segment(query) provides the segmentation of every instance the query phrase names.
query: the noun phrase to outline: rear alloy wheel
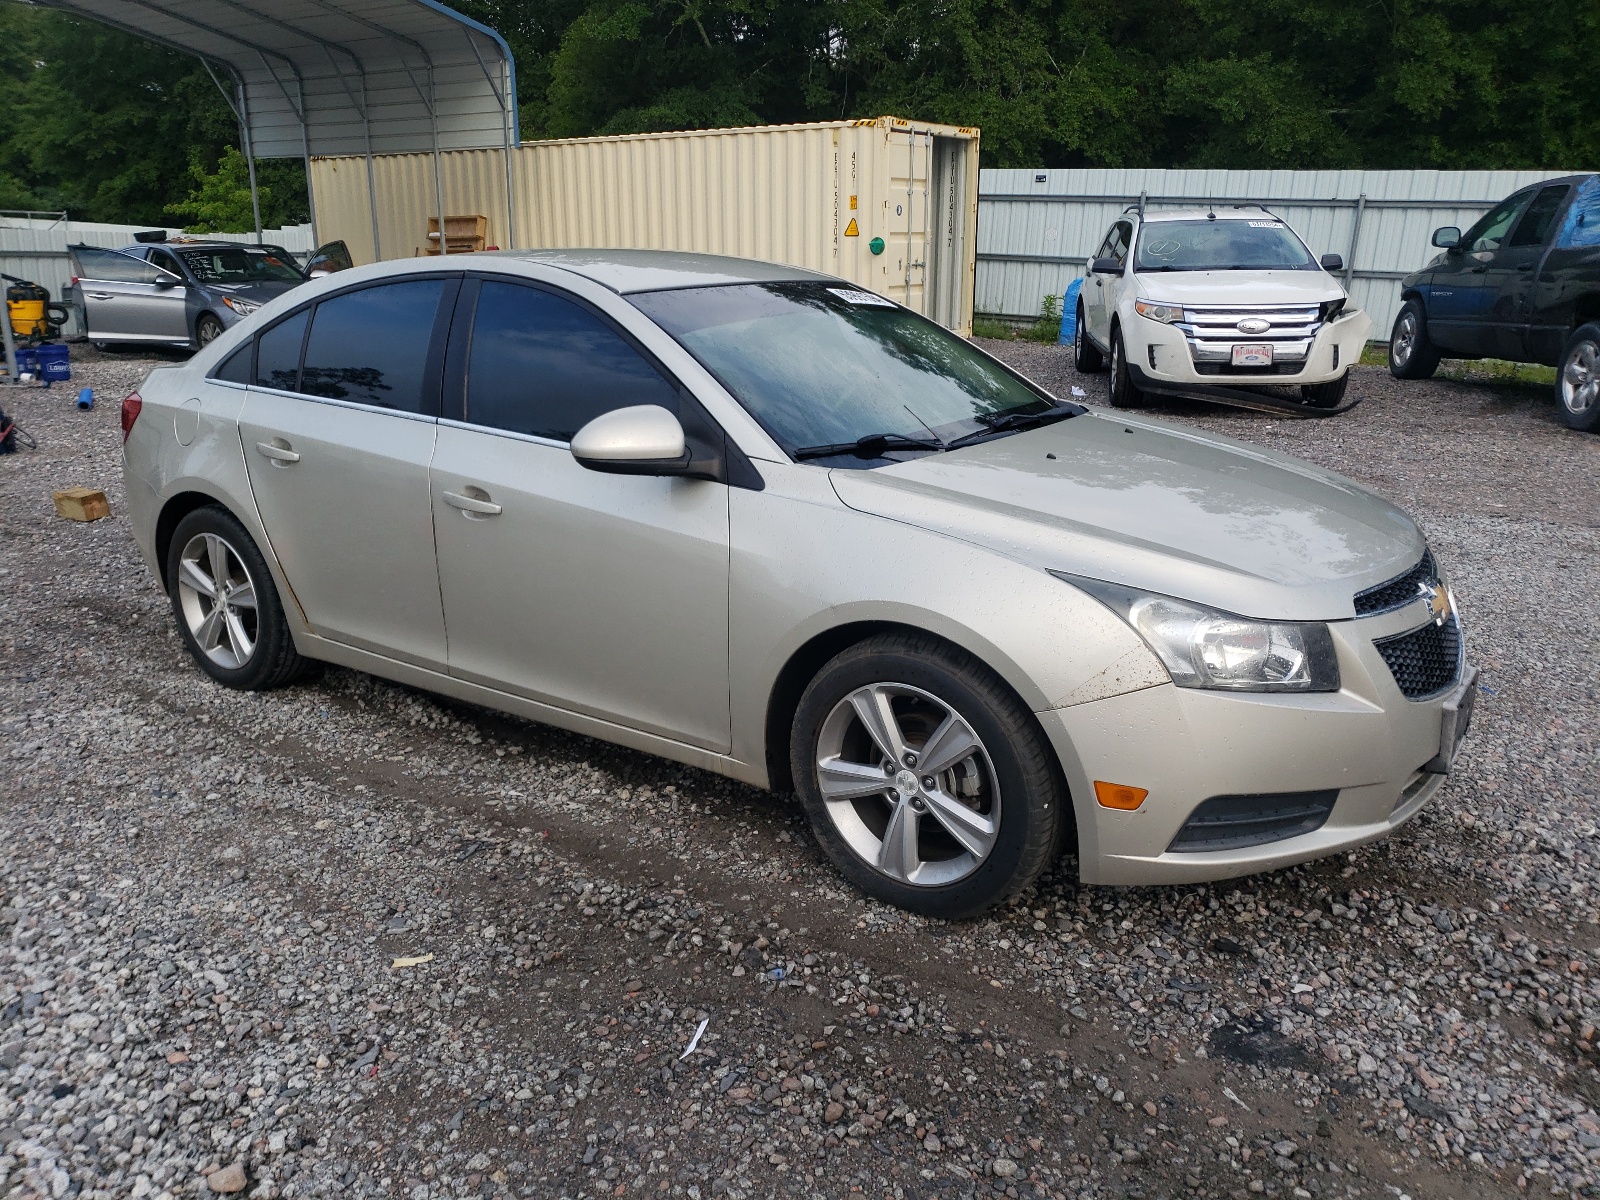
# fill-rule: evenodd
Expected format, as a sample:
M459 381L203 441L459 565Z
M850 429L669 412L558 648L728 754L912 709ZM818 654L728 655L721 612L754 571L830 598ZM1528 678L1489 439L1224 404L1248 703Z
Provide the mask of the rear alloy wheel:
M1349 371L1335 380L1316 385L1303 385L1301 389L1303 399L1311 408L1335 408L1340 404L1346 393L1349 381Z
M1389 362L1391 373L1395 378L1409 380L1430 378L1439 365L1441 356L1428 338L1424 313L1419 302L1413 299L1407 301L1397 317L1392 330L1389 348Z
M1097 373L1104 369L1104 357L1087 335L1084 306L1081 301L1077 305L1073 344L1075 369L1081 373Z
M1062 791L1049 749L1024 705L982 664L926 635L890 634L860 642L827 664L806 690L796 714L792 747L792 772L819 842L843 874L864 891L897 906L930 916L953 919L981 912L1024 889L1049 865L1062 815Z
M1113 328L1111 336L1110 355L1110 403L1112 407L1125 409L1139 407L1144 403L1144 395L1134 382L1128 369L1120 329Z
M1563 352L1556 384L1556 393L1560 415L1563 422L1573 429L1590 432L1600 429L1600 323L1591 323L1580 327L1569 338Z
M215 505L192 511L178 523L168 552L167 575L170 599L184 643L200 667L218 683L241 690L262 690L288 683L302 672L307 662L296 652L284 613L266 564L252 539L232 514Z
M210 314L201 314L196 323L196 335L197 347L202 349L224 332L221 322L214 316Z

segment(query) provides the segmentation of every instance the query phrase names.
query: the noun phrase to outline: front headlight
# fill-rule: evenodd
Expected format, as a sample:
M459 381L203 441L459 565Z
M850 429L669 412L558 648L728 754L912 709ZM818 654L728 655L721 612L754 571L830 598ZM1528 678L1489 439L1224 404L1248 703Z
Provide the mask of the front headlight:
M243 316L251 314L261 307L259 303L240 298L228 296L223 298L223 303L239 315Z
M1140 315L1161 323L1178 323L1184 320L1184 311L1181 306L1162 304L1138 298L1135 302L1136 312Z
M1052 574L1094 596L1128 622L1160 658L1177 687L1267 692L1322 692L1339 690L1339 671L1331 634L1326 623L1261 622L1178 599L1052 570Z

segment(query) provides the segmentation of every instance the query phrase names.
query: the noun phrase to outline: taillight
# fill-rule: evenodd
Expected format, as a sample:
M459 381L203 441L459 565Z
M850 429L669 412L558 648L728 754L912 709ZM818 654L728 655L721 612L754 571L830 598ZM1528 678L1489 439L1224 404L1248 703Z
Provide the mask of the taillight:
M121 425L124 442L126 441L134 424L142 411L142 399L136 391L125 397L121 404Z

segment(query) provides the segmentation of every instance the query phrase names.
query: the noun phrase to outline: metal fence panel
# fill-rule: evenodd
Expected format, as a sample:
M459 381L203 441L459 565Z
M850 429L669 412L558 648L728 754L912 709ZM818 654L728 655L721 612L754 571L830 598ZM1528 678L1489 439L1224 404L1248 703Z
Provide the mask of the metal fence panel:
M978 241L975 309L979 314L1015 319L1037 317L1046 295L1061 295L1071 281L1084 275L1084 265L1114 219L1144 194L1150 204L1266 204L1297 230L1315 254L1340 253L1347 263L1343 281L1355 304L1372 314L1375 337L1385 337L1399 307L1399 280L1438 253L1429 242L1434 228L1453 224L1465 228L1501 199L1524 185L1567 172L1501 171L1282 171L1077 169L1055 170L989 169L980 171Z
M36 216L25 217L0 214L0 273L36 282L50 291L53 300L60 301L72 277L67 247L75 243L115 249L133 244L133 233L151 228L146 226L87 223ZM263 240L303 257L314 248L310 224L263 231ZM193 235L211 240L254 243L255 234L217 234ZM63 333L73 337L82 331L70 327Z

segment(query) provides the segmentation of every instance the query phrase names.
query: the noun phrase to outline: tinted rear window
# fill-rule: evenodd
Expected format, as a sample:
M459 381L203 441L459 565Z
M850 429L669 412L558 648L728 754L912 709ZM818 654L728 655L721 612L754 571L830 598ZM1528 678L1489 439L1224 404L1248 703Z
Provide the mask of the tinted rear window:
M430 278L382 285L336 296L317 305L306 349L299 390L306 394L416 413L424 412L424 398L437 392L426 387L424 376L444 279Z

